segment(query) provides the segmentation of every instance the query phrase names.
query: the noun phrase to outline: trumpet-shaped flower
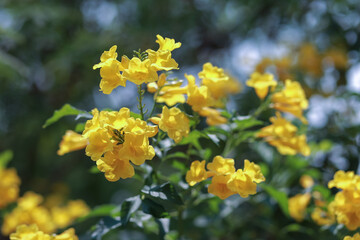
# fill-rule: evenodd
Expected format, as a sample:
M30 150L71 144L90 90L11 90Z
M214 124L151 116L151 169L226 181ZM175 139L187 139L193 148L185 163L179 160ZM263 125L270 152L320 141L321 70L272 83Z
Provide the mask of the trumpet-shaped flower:
M67 153L78 150L83 149L87 146L87 139L83 138L82 135L70 130L67 130L61 141L59 147L59 151L58 149L57 154L61 156Z
M256 184L253 180L250 175L249 175L241 169L238 169L234 174L233 173L227 183L227 187L232 191L238 193L241 197L245 198L249 196L250 195L256 194Z
M110 94L113 90L114 89L119 86L126 86L126 79L124 79L120 73L121 65L121 63L116 59L118 55L117 54L116 52L117 46L115 45L111 47L109 51L104 51L100 58L101 62L93 66L93 69L101 68L100 70L100 74L102 78L100 84L100 91L101 91L105 94Z
M186 77L188 81L187 94L188 96L187 103L193 107L191 108L195 111L199 111L205 107L208 107L213 105L214 104L214 100L207 86L202 86L200 87L196 86L195 79L194 75L189 75L185 74L185 78Z
M187 88L183 87L179 87L181 86L181 81L180 83L172 85L166 85L162 87L159 93L159 94L155 100L159 103L164 103L169 106L172 106L178 103L185 103L185 98L184 94L188 93L187 92Z
M223 124L227 123L227 119L225 117L221 116L221 113L216 109L207 107L203 107L199 112L200 116L206 117L206 123L210 126L214 126Z
M143 61L136 57L134 57L129 61L128 66L123 72L122 76L126 79L138 85L140 85L144 83L154 82L159 79L156 70L151 67L152 62L148 59L147 59Z
M299 83L290 80L286 80L284 89L281 91L274 94L271 99L275 109L279 111L284 112L290 113L300 119L303 123L307 123L306 119L303 115L303 110L307 109L308 105L308 102L305 95L304 91Z
M187 183L191 186L193 186L199 182L200 182L207 179L207 173L205 167L205 160L201 161L201 162L197 160L192 162L190 169L187 173L186 175L186 179Z
M257 95L260 99L264 99L268 93L269 91L269 87L273 87L277 86L277 82L274 79L273 75L268 73L262 74L256 72L252 74L249 80L246 83L247 86L252 87L254 88Z
M181 47L181 43L179 42L175 43L175 41L174 39L166 38L165 39L160 35L158 33L156 43L160 44L159 45L159 49L157 50L162 50L173 51L173 50Z
M28 225L22 224L24 225L21 225L17 226L16 231L10 235L10 240L78 240L78 238L75 234L75 229L71 228L58 235L50 235L40 230L36 224Z
M163 70L168 71L175 69L178 69L178 63L173 59L170 51L164 50L160 50L156 51L149 49L146 51L148 54L148 58L151 62L151 69L152 67L155 71L159 71Z
M343 240L360 240L360 234L358 233L354 234L351 238L351 236L345 236Z
M221 156L215 156L212 162L207 164L207 168L216 175L227 175L235 173L235 164L233 159L228 158L224 158Z

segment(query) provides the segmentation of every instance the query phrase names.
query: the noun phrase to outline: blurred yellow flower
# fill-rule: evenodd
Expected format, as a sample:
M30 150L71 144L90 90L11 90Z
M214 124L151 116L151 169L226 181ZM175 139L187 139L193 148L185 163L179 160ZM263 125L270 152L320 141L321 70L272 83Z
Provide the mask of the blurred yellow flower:
M248 175L251 179L253 181L256 183L259 183L265 181L265 178L262 173L261 170L260 166L254 163L249 161L250 160L245 159L244 162L244 173Z
M17 200L19 193L19 188L21 181L18 175L16 170L12 168L10 169L1 169L0 167L0 191L1 195L0 202L0 209Z
M301 175L300 182L299 180L301 186L304 188L309 188L313 186L314 185L314 181L312 177L308 175L303 175L302 177Z
M4 216L3 224L1 230L4 235L8 235L16 230L16 227L23 224L36 224L40 230L46 233L53 233L56 229L56 227L52 220L51 215L48 209L40 205L43 200L41 196L32 192L26 192L24 196L18 199L18 206L9 213Z
M223 124L227 123L227 118L223 117L220 112L216 109L207 107L203 107L199 112L200 116L206 117L206 123L210 126L214 126Z
M295 155L296 153L300 153L305 156L310 155L310 147L306 144L306 135L299 135L301 136L296 135L297 127L292 124L284 118L277 112L276 115L278 117L271 117L270 120L272 124L261 129L257 134L258 137L261 137L272 146L276 147L279 152L284 155Z
M331 224L335 223L335 217L330 213L318 207L316 207L311 214L311 217L313 221L317 224L322 226L323 225L333 225Z
M328 187L331 188L335 187L340 189L345 190L353 191L359 188L360 186L360 176L355 174L353 171L343 172L345 171L339 170L334 175L334 179L332 180L328 183Z
M92 111L93 115L93 119L87 121L83 134L83 138L87 138L89 143L86 148L86 153L92 160L97 161L97 165L100 171L105 172L106 178L110 181L115 181L121 178L126 178L134 175L133 168L129 161L137 165L143 164L145 160L150 160L156 155L153 147L149 145L149 138L157 134L158 128L147 125L145 121L131 117L129 108L123 108L118 111L103 111L99 112L96 108Z
M306 209L310 201L311 197L312 196L308 193L304 193L306 194L298 194L293 197L289 198L288 203L289 213L292 218L299 222L303 220L305 216L306 212Z
M329 60L334 64L335 68L344 70L345 69L349 66L347 54L345 50L333 48L326 51L325 54L324 58L327 60Z
M151 67L152 62L148 59L147 59L143 61L137 57L133 57L128 64L128 66L123 72L122 76L126 79L138 85L140 85L144 83L154 82L158 80L158 76L156 70Z
M282 112L287 112L292 114L298 118L304 123L308 123L306 119L303 115L303 110L308 109L308 102L305 95L304 91L299 83L291 80L286 80L284 89L281 91L273 94L272 99L271 99L275 109Z
M28 225L23 224L18 226L17 225L16 232L11 234L10 236L10 240L78 240L78 238L75 234L75 229L71 228L62 233L58 235L50 235L40 230L36 224Z
M201 162L197 160L191 163L190 169L187 173L186 175L186 179L187 183L191 186L193 186L199 182L200 182L207 179L207 173L205 167L205 160L201 161Z
M90 210L86 203L84 201L80 200L72 200L67 203L67 205L63 206L56 206L50 209L51 213L52 219L57 228L64 228L72 224L77 218L82 217L88 214Z
M58 149L57 154L61 156L67 153L78 150L83 149L87 146L87 139L83 138L82 135L70 130L67 130L61 141L59 147L59 151Z
M126 86L126 81L122 76L120 73L121 65L121 63L116 59L118 55L117 54L116 52L117 46L115 45L111 47L109 51L104 51L100 58L101 62L93 66L93 69L101 68L100 70L100 74L102 78L100 84L100 91L101 91L105 94L110 94L113 90L114 89L119 86Z
M179 42L175 43L175 41L174 39L166 38L165 39L160 35L158 33L156 43L160 44L159 45L159 49L157 50L162 50L173 51L173 50L181 47L181 43Z
M201 85L203 86L198 87L195 82L195 78L193 75L189 75L185 74L185 78L186 77L188 81L187 92L188 97L187 99L187 103L193 107L191 108L195 111L199 111L205 107L208 107L213 105L215 101L214 100L207 86Z
M352 236L345 236L343 240L360 240L360 234L358 233L356 233L356 234L351 237Z
M307 43L303 45L302 45L299 51L298 64L300 68L310 74L311 74L316 77L320 77L321 76L323 72L322 67L322 57L320 53L318 51L312 44L308 43Z
M217 100L221 98L227 97L227 95L231 93L234 94L240 92L241 86L240 88L240 83L235 79L229 75L224 72L224 69L214 66L210 63L208 62L203 65L203 69L198 75L201 80L202 78L202 85L207 86L212 96Z
M268 73L262 74L256 72L252 74L251 74L250 78L246 83L247 86L252 87L254 88L257 95L260 99L264 99L267 95L269 91L269 87L273 87L277 86L277 82L274 79L273 75Z

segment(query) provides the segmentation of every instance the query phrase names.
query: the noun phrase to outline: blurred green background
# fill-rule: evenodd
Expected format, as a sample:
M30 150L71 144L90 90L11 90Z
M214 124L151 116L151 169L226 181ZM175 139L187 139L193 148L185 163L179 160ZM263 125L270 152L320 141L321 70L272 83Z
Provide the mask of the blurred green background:
M115 183L108 183L102 175L89 172L94 163L81 150L61 157L56 154L61 137L67 129L74 129L76 122L70 116L44 129L42 125L52 113L66 103L88 111L95 107L118 109L124 106L136 108L136 92L134 86L116 89L111 95L105 95L98 91L100 79L98 71L93 71L92 66L97 63L102 52L109 49L114 44L118 45L118 54L131 56L134 49L158 48L155 43L156 33L182 42L182 47L174 52L174 57L181 67L177 73L181 78L185 72L195 74L200 71L202 64L208 61L227 70L244 84L248 77L263 58L279 58L289 55L296 58L296 53L304 43L311 43L320 53L332 48L341 49L348 60L348 65L341 69L321 61L322 73L316 76L295 70L296 80L307 86L307 93L310 98L308 137L315 151L309 159L293 159L285 165L270 159L265 145L244 145L238 151L238 158L259 159L269 165L268 179L291 194L296 192L299 177L308 169L315 169L318 183L325 186L337 169L358 171L359 165L360 127L360 38L360 4L358 0L300 0L296 1L244 0L217 1L213 0L132 0L116 1L82 0L65 1L59 0L1 0L0 5L0 151L11 149L15 155L9 166L16 168L22 180L21 193L30 190L46 195L53 192L57 183L65 183L69 189L69 199L83 199L91 206L108 203L119 203L124 199L138 193L141 183L134 179L121 180ZM270 208L274 203L261 194L254 198L263 198L267 205L255 205L250 202L241 203L231 212L225 212L226 204L221 215L208 213L208 209L199 210L198 216L203 218L188 222L189 239L240 239L281 239L279 231L294 221L283 216L278 207ZM242 115L246 115L259 104L252 90L245 87L243 92L230 101L229 108L238 110ZM283 235L299 240L312 235L299 230ZM325 151L318 143L325 139L329 140ZM313 228L314 223L308 222L309 228L316 232L321 228ZM330 239L325 232L321 237ZM270 114L262 116L266 121ZM130 234L127 239L137 238ZM145 101L150 102L150 94ZM302 161L307 162L297 168Z

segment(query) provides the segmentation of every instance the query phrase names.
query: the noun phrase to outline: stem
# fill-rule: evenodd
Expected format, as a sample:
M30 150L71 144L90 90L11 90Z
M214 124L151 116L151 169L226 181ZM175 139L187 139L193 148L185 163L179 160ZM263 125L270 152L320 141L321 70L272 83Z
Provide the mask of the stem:
M142 89L141 85L142 84L138 85L138 92L139 96L138 99L139 103L138 106L137 106L140 111L141 119L142 120L144 120L144 104L143 106L142 102L144 95L144 91Z

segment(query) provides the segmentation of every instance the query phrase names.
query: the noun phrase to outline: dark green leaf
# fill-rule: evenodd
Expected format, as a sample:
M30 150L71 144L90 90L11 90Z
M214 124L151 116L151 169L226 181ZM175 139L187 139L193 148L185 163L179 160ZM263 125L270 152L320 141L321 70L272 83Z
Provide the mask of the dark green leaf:
M244 118L235 120L234 121L237 125L237 129L240 130L242 130L256 126L262 125L265 123L262 121L258 120L251 117L246 117L248 118Z
M110 217L106 217L102 219L101 219L96 226L95 229L91 235L92 239L101 240L104 235L113 229L117 228L121 226L121 221L115 219Z
M85 127L85 123L78 123L75 127L75 131L79 133L82 133L84 131Z
M121 204L120 214L121 220L122 225L125 226L128 222L132 213L133 213L139 208L141 204L141 200L139 196L135 196L127 199Z
M143 212L151 215L156 218L163 218L168 216L168 214L164 207L159 204L148 198L145 198L142 202L142 208Z
M288 203L288 198L286 194L286 193L283 192L278 190L271 186L264 184L259 185L275 200L277 201L284 214L287 216L289 216Z
M45 125L44 123L43 128L45 128L52 124L56 122L60 119L65 116L75 115L84 114L88 114L86 111L80 110L74 107L69 104L65 104L61 109L55 111L53 115L53 116L46 120Z

